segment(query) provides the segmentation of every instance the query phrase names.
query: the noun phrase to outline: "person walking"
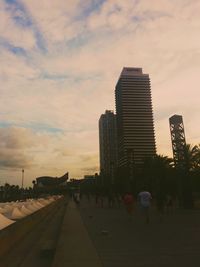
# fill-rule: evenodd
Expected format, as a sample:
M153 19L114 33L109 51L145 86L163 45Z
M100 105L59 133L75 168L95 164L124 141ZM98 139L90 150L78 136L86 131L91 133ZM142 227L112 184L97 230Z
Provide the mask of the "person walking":
M76 191L73 195L74 202L78 205L80 204L80 192L78 191Z
M132 220L132 218L134 207L134 199L133 195L129 192L127 192L124 196L123 200L130 220Z
M139 193L138 196L138 200L143 212L144 212L146 223L148 224L150 220L149 214L149 210L151 203L152 198L151 193L147 191L145 189Z

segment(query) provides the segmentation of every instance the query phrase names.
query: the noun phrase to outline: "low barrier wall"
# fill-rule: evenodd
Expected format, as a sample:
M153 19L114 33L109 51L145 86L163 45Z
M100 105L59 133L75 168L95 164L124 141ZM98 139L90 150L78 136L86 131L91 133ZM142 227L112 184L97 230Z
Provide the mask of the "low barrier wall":
M29 232L33 229L33 227L40 223L43 219L44 218L52 213L56 210L59 205L65 201L65 200L64 196L63 198L57 200L53 202L41 209L19 220L5 228L1 230L0 231L0 257L1 257L7 252Z

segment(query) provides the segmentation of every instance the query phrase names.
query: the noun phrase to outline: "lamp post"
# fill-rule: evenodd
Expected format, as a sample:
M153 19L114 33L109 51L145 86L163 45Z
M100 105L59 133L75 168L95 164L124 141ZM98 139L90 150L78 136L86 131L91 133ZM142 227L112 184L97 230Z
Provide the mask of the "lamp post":
M23 190L24 178L24 169L22 169L22 188Z

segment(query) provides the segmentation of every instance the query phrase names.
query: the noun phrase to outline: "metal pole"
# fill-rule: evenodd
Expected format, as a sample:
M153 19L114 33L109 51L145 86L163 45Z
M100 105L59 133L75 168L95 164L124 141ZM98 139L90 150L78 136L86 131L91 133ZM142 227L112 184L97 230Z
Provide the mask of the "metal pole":
M22 187L23 189L24 179L24 169L22 169Z

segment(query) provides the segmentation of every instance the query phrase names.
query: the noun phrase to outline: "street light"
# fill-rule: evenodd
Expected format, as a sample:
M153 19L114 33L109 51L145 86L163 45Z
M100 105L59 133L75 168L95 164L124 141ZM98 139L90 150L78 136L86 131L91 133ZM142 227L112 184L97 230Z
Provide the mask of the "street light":
M22 169L22 187L23 189L24 177L24 169Z

